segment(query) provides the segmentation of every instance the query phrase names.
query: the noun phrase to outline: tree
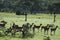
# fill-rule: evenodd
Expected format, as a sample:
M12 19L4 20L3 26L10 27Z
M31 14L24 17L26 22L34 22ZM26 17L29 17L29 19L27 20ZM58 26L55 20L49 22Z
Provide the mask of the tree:
M60 3L53 3L54 7L54 23L56 20L56 14L58 13L60 5Z

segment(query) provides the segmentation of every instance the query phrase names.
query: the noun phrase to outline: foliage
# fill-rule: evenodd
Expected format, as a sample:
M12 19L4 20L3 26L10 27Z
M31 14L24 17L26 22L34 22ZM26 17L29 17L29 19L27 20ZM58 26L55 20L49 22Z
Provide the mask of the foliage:
M56 3L60 2L60 0L53 0L55 1L51 0L0 0L0 12L13 12L20 11L20 13L24 14L21 12L28 13L26 12L32 13L33 12L34 13L39 12L43 12L48 11L48 5L55 3ZM50 8L49 7L49 9L50 9Z

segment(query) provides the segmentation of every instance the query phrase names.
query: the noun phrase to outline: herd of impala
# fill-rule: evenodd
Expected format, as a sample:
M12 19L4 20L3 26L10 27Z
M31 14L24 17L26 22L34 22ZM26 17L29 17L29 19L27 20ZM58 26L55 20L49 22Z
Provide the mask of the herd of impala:
M45 25L39 24L41 25L35 25L33 22L32 24L28 23L22 24L21 28L19 25L17 25L13 22L12 26L5 30L7 31L4 31L4 34L8 35L10 33L13 35L15 35L16 32L22 32L22 34L23 38L26 34L26 32L29 30L34 32L32 33L35 33L35 29L37 29L39 33L40 30L41 32L44 31L44 34L48 34L48 33L50 29L50 33L52 36L52 31L55 35L55 32L58 27L58 25L50 24ZM6 26L4 26L8 23L7 22L3 20L2 22L1 20L0 26L0 30L2 28L6 28Z

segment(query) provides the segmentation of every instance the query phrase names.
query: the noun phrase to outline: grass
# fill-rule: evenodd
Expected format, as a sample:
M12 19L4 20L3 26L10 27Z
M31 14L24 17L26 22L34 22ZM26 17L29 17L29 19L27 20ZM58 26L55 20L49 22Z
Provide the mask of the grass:
M52 15L48 14L38 14L34 15L28 14L28 18L27 22L24 21L25 18L24 17L26 16L22 15L18 15L20 16L13 14L15 13L6 13L2 12L4 13L0 12L0 21L3 20L7 21L6 28L9 28L12 24L12 22L15 22L17 25L22 26L22 24L27 23L28 21L31 25L31 23L36 23L34 24L39 25L41 23L44 25L49 24L47 23L51 24L51 23L59 26L60 28L60 14L56 14L56 22L54 24L53 19L53 13ZM36 28L35 35L33 38L27 37L29 38L24 38L24 39L17 37L12 37L11 35L7 36L4 36L0 37L0 40L43 40L44 36L50 36L51 40L60 40L60 29L58 29L56 30L56 34L52 36L50 34L50 30L48 35L44 35L44 32L40 33L42 32L40 30L38 34L38 30ZM22 35L20 34L19 34L20 36Z

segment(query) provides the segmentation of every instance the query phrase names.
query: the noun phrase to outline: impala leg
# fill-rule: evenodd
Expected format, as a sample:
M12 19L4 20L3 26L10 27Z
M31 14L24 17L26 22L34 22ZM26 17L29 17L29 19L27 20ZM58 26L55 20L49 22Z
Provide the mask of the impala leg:
M54 30L54 34L55 36L55 32Z

